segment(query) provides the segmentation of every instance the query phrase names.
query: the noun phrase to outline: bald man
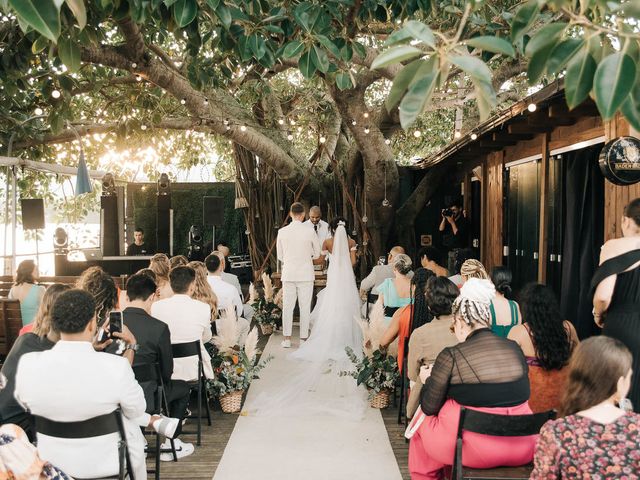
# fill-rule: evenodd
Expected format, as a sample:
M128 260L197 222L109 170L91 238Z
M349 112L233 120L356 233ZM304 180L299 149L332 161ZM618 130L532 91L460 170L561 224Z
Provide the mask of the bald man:
M322 212L319 206L313 206L309 211L309 219L303 223L310 228L312 228L318 237L321 246L326 238L330 238L330 234L329 227L328 223L322 220Z
M394 246L390 251L387 257L387 264L374 266L371 272L366 278L362 280L360 287L360 292L361 298L366 298L368 292L370 291L377 296L378 292L377 287L387 278L393 278L394 276L392 263L395 256L399 254L404 254L405 252L404 248L400 246Z

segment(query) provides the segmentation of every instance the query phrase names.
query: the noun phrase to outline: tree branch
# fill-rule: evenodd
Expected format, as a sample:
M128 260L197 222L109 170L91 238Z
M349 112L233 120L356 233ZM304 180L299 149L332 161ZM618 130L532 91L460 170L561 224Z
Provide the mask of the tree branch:
M117 21L119 28L125 39L127 45L126 56L132 60L137 62L142 60L145 52L145 44L144 39L139 27L129 16L125 18Z

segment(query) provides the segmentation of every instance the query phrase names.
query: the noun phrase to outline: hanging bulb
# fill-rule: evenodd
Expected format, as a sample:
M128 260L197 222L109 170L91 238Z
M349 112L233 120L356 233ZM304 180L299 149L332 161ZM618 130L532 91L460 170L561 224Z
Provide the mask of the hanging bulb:
M459 131L455 131L454 135L454 139L455 138L457 139L461 137L461 132Z
M240 128L241 131L244 132L248 129L247 128L245 125L242 125Z
M366 224L368 222L368 218L366 215L362 217L362 222Z
M389 200L385 198L382 202L382 206L385 207L389 207L391 205Z
M208 98L205 98L203 103L204 103L205 106L208 106L209 102Z
M283 119L279 119L278 122L279 125L283 125L285 123Z
M135 79L137 82L141 82L142 81L142 77L140 75L136 75Z
M537 105L534 103L530 103L527 108L529 112L535 112L537 109Z
M354 119L355 120L351 120L353 121L351 122L353 126L357 125L357 121Z
M226 125L226 129L228 132L231 128L231 126L230 125Z
M476 133L472 133L471 136L471 140L474 140L475 141L478 137Z
M302 127L298 126L300 127L297 127L297 131L298 133L302 132Z
M386 145L390 145L391 144L391 140L389 139L385 139L385 143Z
M419 130L415 130L413 134L415 138L417 138L421 137L422 132Z
M296 122L293 118L290 122L291 125L294 126L296 125Z
M229 125L229 121L228 119L224 119L223 122L224 125Z
M290 141L292 141L294 137L293 136L292 134L288 134L287 139Z
M185 100L184 98L180 100L180 103L183 105L187 104L186 103L186 98Z
M319 141L322 145L323 144L326 142L326 138L323 136L322 135L319 139Z
M364 118L369 118L369 113L367 112L366 111L363 115Z
M370 131L369 127L365 127L364 132L365 134L369 134L370 132Z
M355 237L357 235L357 231L355 229L350 233L352 233L352 237Z
M245 235L249 236L250 235L250 231L248 229L244 231Z
M35 115L39 116L43 115L44 112L43 112L42 108L38 107L34 110Z
M135 62L131 64L131 68L135 68L133 69L137 68L137 62L136 64Z
M141 130L146 130L147 128L148 127L144 124L141 125Z
M54 89L51 93L52 98L56 99L60 98L61 94L60 90Z

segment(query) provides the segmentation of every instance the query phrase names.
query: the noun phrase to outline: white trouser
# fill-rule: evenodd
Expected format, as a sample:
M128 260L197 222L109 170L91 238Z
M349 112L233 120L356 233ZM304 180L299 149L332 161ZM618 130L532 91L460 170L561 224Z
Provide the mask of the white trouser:
M307 338L309 334L309 328L311 304L314 283L313 281L289 282L284 281L283 286L283 336L288 337L292 336L293 313L297 299L299 305L300 315L300 338Z
M252 319L254 314L254 309L249 303L243 305L243 313L242 317L244 317L247 321L251 322Z
M127 445L132 465L133 475L136 480L147 480L147 474L146 459L144 451L145 445L145 440L139 425L146 417L148 425L149 417L144 416L135 419L123 418L123 422L127 439Z

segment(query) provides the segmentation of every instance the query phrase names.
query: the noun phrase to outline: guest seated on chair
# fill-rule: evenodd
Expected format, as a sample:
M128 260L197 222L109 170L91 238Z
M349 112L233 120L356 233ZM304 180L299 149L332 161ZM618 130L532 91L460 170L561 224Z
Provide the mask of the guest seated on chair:
M569 364L568 382L564 391L559 412L560 418L548 422L542 427L535 454L534 469L530 477L533 480L602 478L611 479L636 478L640 469L640 415L629 410L624 401L629 391L632 373L632 354L619 340L604 336L590 338L578 345Z
M236 288L240 297L241 301L244 301L244 297L240 283L237 275L227 272L227 267L228 263L227 256L223 251L213 251L212 253L219 257L223 265L221 275L222 280ZM241 316L247 320L250 323L254 313L253 307L249 303L244 303Z
M411 424L415 432L411 440L409 455L409 468L413 480L441 479L445 468L453 463L461 406L489 413L503 415L526 415L532 413L527 402L530 392L525 358L516 343L494 335L490 329L490 316L489 305L495 294L495 289L490 281L471 278L463 286L452 310L454 317L452 328L460 344L446 348L438 355L432 367L422 367L420 377L424 384L421 395L421 406ZM473 468L490 468L498 466L515 466L527 464L532 460L537 435L524 437L496 437L465 432L464 436L463 453L466 466Z
M150 260L149 269L155 273L156 277L155 282L158 289L156 299L157 300L168 298L173 295L173 291L171 289L169 279L169 273L171 269L171 265L169 259L165 253L157 253Z
M34 321L32 331L20 336L13 345L3 364L0 373L4 380L4 387L0 389L0 423L5 424L11 423L20 426L32 441L36 440L30 415L15 399L14 395L16 370L20 359L25 353L46 351L52 348L59 339L59 334L53 331L51 324L51 310L56 299L64 292L70 289L68 285L56 283L52 285L46 290Z
M392 318L391 323L380 341L380 346L384 348L388 347L397 337L398 341L398 354L397 359L399 372L401 373L405 356L405 345L412 331L431 321L432 318L427 308L425 296L425 290L428 279L434 275L433 272L424 268L418 268L415 272L411 280L411 304L402 307L395 312Z
M99 327L102 327L108 318L111 311L117 308L119 292L112 277L99 266L93 266L84 271L76 282L76 288L89 292L93 296L96 308L96 316Z
M378 288L379 294L378 301L383 303L385 310L385 320L389 325L393 315L398 309L411 303L411 278L409 274L414 272L411 271L412 263L410 257L404 254L400 254L394 257L393 264L393 268L394 278L388 278L384 280Z
M172 297L154 302L151 308L151 316L164 322L168 325L172 344L187 343L199 340L206 343L212 339L211 322L211 309L209 304L190 298L195 286L196 272L189 266L179 266L170 271L170 284L174 293ZM179 358L174 360L174 371L172 378L177 380L194 381L198 378L197 357L191 358ZM213 378L213 373L210 356L202 343L201 348L204 373L207 378Z
M572 352L579 342L575 329L571 323L563 319L556 297L549 287L539 284L529 284L521 291L520 298L524 323L511 329L508 338L518 343L523 351L529 366L528 373L531 391L529 405L533 411L537 413L559 408L561 396L566 387L569 360Z
M173 368L173 358L169 330L167 324L155 318L150 315L151 307L155 300L156 290L156 285L149 276L142 274L135 274L127 279L127 307L123 312L123 322L136 337L139 348L134 358L133 369L139 368L143 365L147 368L146 375L150 373L155 374L154 365L158 364L163 383L169 411L169 416L180 420L175 431L172 436L176 437L181 433L182 421L185 417L189 401L190 389L187 383L181 380L172 380ZM156 405L156 393L158 381L154 380L139 382L145 395L147 413L154 414L161 411L161 405ZM177 439L174 442L178 459L190 455L194 450L194 446ZM173 460L172 454L163 454L165 460ZM167 440L161 448L171 448Z
M463 265L467 260L471 259L475 259L475 254L473 249L467 248L463 248L465 249L460 249L455 252L454 270L454 274L448 278L460 289L465 280L463 278L461 274L461 270Z
M129 362L119 356L96 352L92 344L98 330L95 303L90 293L81 290L73 289L62 293L55 302L51 313L53 329L59 333L61 338L51 350L26 354L19 361L16 377L15 398L34 415L58 422L76 422L111 413L119 407L122 411L125 431L134 474L136 480L146 480L146 468L144 452L144 439L137 420L145 414L145 401L143 392L135 378ZM38 434L38 450L44 458L74 477L83 478L94 478L118 474L118 439L116 434L76 439L62 439ZM160 418L150 417L150 424ZM132 335L127 339L135 341Z
M491 280L496 289L496 296L491 303L491 328L494 334L506 338L512 328L521 323L522 316L517 302L508 298L512 291L511 287L512 275L511 271L507 267L499 266L492 269L491 276Z
M400 246L394 246L389 252L387 259L387 263L382 265L375 265L367 277L363 279L360 285L360 295L363 300L367 298L367 293L370 292L375 295L378 295L378 288L386 278L394 278L393 263L395 256L405 253L404 248Z
M187 265L189 261L186 256L182 255L176 255L172 257L171 257L169 261L170 261L170 265L171 269L172 269L178 266L185 266Z
M432 246L428 246L420 249L419 253L419 257L422 267L432 271L436 276L448 276L449 274L447 269L442 266L442 256L439 250Z
M204 263L199 261L190 261L187 266L193 269L196 275L193 292L191 293L190 297L196 300L198 300L210 306L211 312L211 323L218 317L218 299L216 295L208 282L207 277L208 272Z
M17 270L14 283L8 294L8 298L18 300L20 304L22 323L23 326L30 325L33 321L36 314L45 291L44 287L36 284L39 274L38 268L33 260L25 260L19 263Z
M408 349L407 374L411 384L410 393L407 404L407 417L411 418L419 406L421 390L423 385L419 377L419 371L422 366L432 365L441 351L447 347L453 346L458 343L457 339L450 329L453 318L451 314L453 302L459 295L459 289L445 276L428 278L425 290L425 301L429 314L434 317L431 321L413 330L410 336Z

